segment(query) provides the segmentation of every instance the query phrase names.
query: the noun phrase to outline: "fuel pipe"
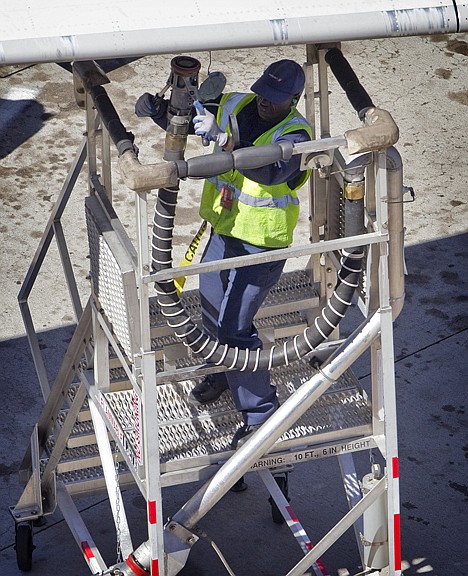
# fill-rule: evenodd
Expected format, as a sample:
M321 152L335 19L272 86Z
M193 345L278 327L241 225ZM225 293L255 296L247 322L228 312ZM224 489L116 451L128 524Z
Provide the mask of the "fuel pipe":
M306 328L301 335L297 335L280 346L274 346L269 350L258 349L254 350L230 347L215 340L200 330L185 311L179 297L173 280L155 282L157 301L168 324L179 338L196 354L202 355L204 359L215 365L223 365L229 370L252 371L269 369L287 364L303 357L311 352L330 335L344 316L347 309L351 304L353 295L357 287L364 253L360 247L349 253L344 253L341 259L341 268L338 274L338 280L330 300L311 326ZM172 267L172 235L177 202L178 190L172 189L160 189L156 203L153 223L152 264L154 273Z

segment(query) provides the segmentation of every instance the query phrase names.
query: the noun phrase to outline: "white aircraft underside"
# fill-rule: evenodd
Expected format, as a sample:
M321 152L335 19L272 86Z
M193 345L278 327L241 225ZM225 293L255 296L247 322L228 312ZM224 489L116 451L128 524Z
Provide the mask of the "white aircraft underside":
M158 54L293 44L334 42L400 36L455 33L468 31L468 4L459 0L304 0L292 2L281 0L237 0L231 3L208 0L174 0L165 4L159 0L21 0L0 3L0 65L129 57Z

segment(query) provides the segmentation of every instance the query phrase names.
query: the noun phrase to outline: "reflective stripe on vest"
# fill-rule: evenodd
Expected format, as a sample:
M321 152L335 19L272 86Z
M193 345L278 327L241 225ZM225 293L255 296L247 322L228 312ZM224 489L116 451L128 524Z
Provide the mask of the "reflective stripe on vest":
M225 184L228 184L231 189L233 189L233 198L249 206L256 207L285 209L289 203L290 204L299 205L299 199L291 194L287 194L281 197L258 197L252 196L242 191L231 182L225 182L218 177L207 178L214 185L220 194Z

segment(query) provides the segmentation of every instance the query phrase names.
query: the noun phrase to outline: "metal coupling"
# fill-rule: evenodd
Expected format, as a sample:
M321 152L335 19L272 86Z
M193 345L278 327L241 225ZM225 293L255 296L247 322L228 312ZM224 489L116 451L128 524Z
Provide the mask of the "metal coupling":
M344 197L349 200L360 200L364 198L365 194L365 179L357 182L344 182Z

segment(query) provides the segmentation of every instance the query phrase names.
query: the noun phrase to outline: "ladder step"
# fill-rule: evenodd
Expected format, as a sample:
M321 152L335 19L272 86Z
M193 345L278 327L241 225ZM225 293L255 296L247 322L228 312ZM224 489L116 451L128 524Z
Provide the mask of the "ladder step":
M92 444L80 445L72 448L66 447L62 454L60 461L57 466L57 473L63 473L88 468L90 468L101 465L101 460L97 444L93 443ZM46 443L45 448L46 454L50 455L55 445L55 440L53 437L49 437ZM115 454L115 460L119 462L124 462L124 457L117 451Z
M313 283L305 271L284 272L279 281L270 291L256 317L256 325L260 329L274 326L277 330L286 329L288 325L293 324L292 320L302 323L306 320L300 313L319 307L319 292L318 285ZM173 330L167 324L161 313L155 297L151 297L150 302L150 321L152 338L160 338L166 336L173 337ZM200 322L201 314L198 290L192 290L181 294L181 301L186 311L194 322ZM275 337L283 337L290 334L284 334Z
M160 432L161 462L164 464L177 462L176 467L184 460L191 460L191 465L197 465L197 458L203 459L207 456L218 455L220 451L229 451L230 441L235 431L241 425L241 418L234 406L231 395L227 392L222 395L218 401L205 407L194 408L185 400L194 383L189 381L161 385L158 389ZM283 435L282 440L292 445L321 443L326 435L327 439L342 438L344 433L350 437L362 433L363 429L370 431L371 415L370 407L366 397L357 385L351 373L347 373L326 393ZM272 371L272 382L277 388L279 399L282 403L305 381L313 375L315 371L304 361ZM118 414L118 393L107 400Z
M160 424L160 440L162 473L207 465L218 461L223 454L230 451L229 445L234 432L241 424L241 418L234 405L230 393L226 392L215 402L204 407L194 407L187 402L187 397L195 382L191 380L161 384L158 388L158 416ZM282 437L282 443L290 449L296 446L311 445L360 436L371 433L371 409L365 394L360 388L352 372L348 371L324 394L314 404ZM299 386L316 372L305 359L272 371L272 383L276 385L280 402L284 402ZM95 444L92 421L77 423L69 440L67 455L60 464L64 470L77 469L82 455L88 454L92 458L96 458L95 449L88 446ZM136 443L135 431L132 424L133 412L133 391L127 390L103 394L127 441L127 446L134 447ZM82 462L87 462L83 456Z
M63 481L69 493L73 495L84 494L88 494L106 489L105 477L101 466L96 466L64 472L57 474L58 479ZM119 465L119 483L121 489L135 484L135 479L124 463Z

